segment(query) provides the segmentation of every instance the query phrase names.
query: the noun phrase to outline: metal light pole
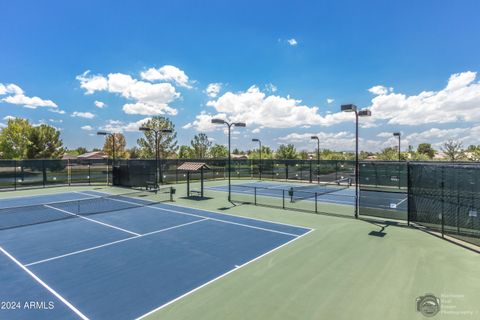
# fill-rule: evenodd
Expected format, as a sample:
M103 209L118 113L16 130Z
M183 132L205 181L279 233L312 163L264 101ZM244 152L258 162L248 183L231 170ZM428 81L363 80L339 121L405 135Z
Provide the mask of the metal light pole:
M258 142L259 144L259 176L260 180L262 180L262 147L260 139L255 138L251 140L253 141L251 142Z
M401 159L401 133L399 132L395 132L394 131L393 136L397 136L398 138L398 160L400 163Z
M159 133L172 133L172 129L156 129L148 127L140 127L139 130L141 131L150 132L154 132L155 142L155 183L157 188L159 180L161 185L163 182L163 178L160 174L160 180L159 177L159 167L160 154L159 150L158 139Z
M317 183L321 182L320 181L319 177L320 173L320 151L319 146L320 148L319 137L317 136L311 136L312 141L313 140L317 140Z
M355 150L355 218L358 218L359 198L359 154L358 150L359 138L359 128L358 130L359 117L371 116L371 111L366 109L364 110L358 110L356 105L351 104L341 105L341 112L354 112L356 119L356 127Z
M112 186L113 184L113 169L115 161L115 133L112 133L104 131L99 131L98 130L97 135L100 135L110 137L112 138ZM107 161L107 173L109 172L108 163L108 158Z
M246 125L245 123L241 122L230 123L222 119L217 119L213 118L215 119L211 119L211 123L214 124L223 124L227 125L228 129L228 201L231 201L231 150L231 128L232 126L239 127L245 127Z

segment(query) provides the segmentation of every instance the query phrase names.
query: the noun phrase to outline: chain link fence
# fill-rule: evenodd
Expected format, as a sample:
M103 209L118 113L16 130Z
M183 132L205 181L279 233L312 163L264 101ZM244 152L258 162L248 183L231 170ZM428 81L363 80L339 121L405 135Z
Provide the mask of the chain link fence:
M107 160L99 159L101 160L0 160L0 190L14 190L23 188L42 187L83 184L108 184L111 179L110 171L111 163Z

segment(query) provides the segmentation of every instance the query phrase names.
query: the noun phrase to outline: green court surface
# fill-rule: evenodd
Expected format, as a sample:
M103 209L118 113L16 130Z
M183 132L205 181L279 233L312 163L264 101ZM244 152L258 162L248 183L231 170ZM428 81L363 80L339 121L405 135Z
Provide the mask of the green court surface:
M207 199L185 199L186 184L176 185L175 203L179 205L209 210L221 213L261 219L316 229L301 238L278 249L184 296L170 304L148 315L145 319L204 319L208 320L221 319L356 319L399 319L427 319L416 310L416 299L428 293L435 294L441 301L441 311L431 319L480 319L480 255L416 229L341 217L249 205L234 205L228 202L226 192L206 191ZM92 190L92 187L62 187L1 193L0 197L53 193L75 190ZM329 209L341 215L341 210L351 210L343 206ZM226 184L225 181L208 182L206 186ZM110 192L116 192L115 188L104 188ZM198 185L194 183L193 188L198 190Z

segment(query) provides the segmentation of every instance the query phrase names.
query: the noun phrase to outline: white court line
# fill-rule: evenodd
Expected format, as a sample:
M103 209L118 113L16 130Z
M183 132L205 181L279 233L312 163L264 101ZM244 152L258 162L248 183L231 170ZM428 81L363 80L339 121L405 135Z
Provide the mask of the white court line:
M315 230L311 228L311 230L275 248L247 262L239 266L235 265L233 269L205 283L168 302L135 319L139 320L152 314L179 300L191 294L212 283L228 275L233 272L242 268L253 262L258 260L271 253L289 244L294 241L300 239Z
M259 227L254 226L225 220L214 218L209 217L209 220L230 224L241 226L254 229L276 233L292 236L296 237L299 235L286 232L279 231L271 229ZM145 207L163 211L167 211L180 214L185 215L202 218L206 218L203 216L199 215L185 212L176 210L163 208L152 206L148 205L150 206L143 206ZM110 200L128 203L135 203L125 200L116 199L112 199ZM157 203L153 204L156 205Z
M25 266L22 264L5 250L1 247L0 246L0 251L1 251L16 264L28 274L36 281L62 302L70 309L82 319L87 320L88 320L88 318L69 302L53 289L44 282Z
M58 195L65 194L70 194L75 192L69 191L65 191L67 192L55 193L56 192L42 194L30 195L23 195L9 196L4 198L0 198L0 202L4 201L2 200L7 200L13 198L32 198L46 196Z
M287 235L296 237L299 235L290 233L271 229L259 227L254 226L230 221L214 218L209 217L210 220L224 223L237 225L250 228L271 232ZM158 210L167 211L180 214L185 215L202 218L206 218L205 217L197 214L194 214L176 210L163 208L152 206L157 204L159 203L152 203L152 205L147 205L142 207L146 207ZM115 199L109 199L109 200L127 203L132 204L137 204L139 203L132 202L127 200Z
M398 206L407 200L408 200L408 197L405 198L396 204L396 206Z
M53 204L59 204L71 202L78 201L88 200L94 198L94 196L87 194L83 194L90 196L87 198L83 198L75 199L63 200L50 202L34 204L25 205L15 206L5 207L1 207L0 209L9 209L9 210L18 208L19 209L29 207L40 206L48 204L50 205ZM69 192L72 193L77 193L75 192ZM1 204L1 200L0 202Z
M93 250L123 242L139 238L146 236L163 232L182 227L189 225L207 220L210 220L207 218L201 219L178 225L150 232L136 236L131 237L111 242L96 246L76 251L61 255L45 259L30 263L24 265L29 266L38 264L58 259L66 257Z
M162 205L173 207L192 209L205 212L218 214L219 215L231 216L232 217L241 218L249 220L256 221L266 222L274 224L287 226L299 228L307 230L314 230L314 229L302 226L279 222L271 220L255 218L247 217L239 215L231 214L223 212L201 209L190 207L176 203L177 204L167 203L169 204L165 203ZM109 195L116 195L114 194L104 192L94 191L102 194ZM91 195L89 194L83 193L79 191L74 191L86 195ZM152 205L159 204L157 203L152 203ZM100 196L94 196L97 197L102 197Z
M318 198L317 202L321 203L340 204L350 205L354 205L354 203L348 202L349 201L323 199L320 197L328 195L331 193L324 193L322 194L318 194ZM273 198L282 199L279 195L266 193L260 193L258 189L257 192L257 196L265 196ZM254 193L243 191L235 190L234 193L248 194L249 195L254 196ZM209 187L205 188L207 189L219 192L228 192L228 190L224 190L212 189L215 187ZM305 200L307 201L314 202L314 200ZM286 198L291 198L287 194ZM341 195L344 196L351 196L349 195ZM278 223L273 221L272 221L274 223ZM284 190L287 191L289 190ZM247 218L250 219L252 218Z
M58 208L48 205L44 205L45 207L53 209L61 212L66 213L73 216L87 220L101 225L115 229L121 231L134 235L139 236L140 234L118 227L96 220L80 215L74 213Z

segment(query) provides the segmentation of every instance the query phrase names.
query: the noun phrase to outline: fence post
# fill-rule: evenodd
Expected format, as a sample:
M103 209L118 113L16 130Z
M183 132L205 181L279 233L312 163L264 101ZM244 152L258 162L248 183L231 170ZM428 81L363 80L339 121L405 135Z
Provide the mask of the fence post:
M335 180L338 180L338 161L336 161L335 164Z
M71 160L67 159L67 178L68 184L70 187L71 183L71 168L70 161Z
M312 160L309 160L309 182L312 183Z
M45 160L41 160L42 162L42 175L43 187L47 186L46 185L46 177L47 179L45 164Z
M178 185L178 173L179 159L178 158L176 159L175 170L176 182Z
M17 162L18 161L14 160L14 190L18 189L17 188L16 186L17 182Z
M442 238L444 238L444 197L445 173L444 166L442 166L442 173L441 192L441 228Z
M406 163L407 169L407 225L410 226L410 220L411 206L410 202L411 196L411 178L410 163L408 162Z

